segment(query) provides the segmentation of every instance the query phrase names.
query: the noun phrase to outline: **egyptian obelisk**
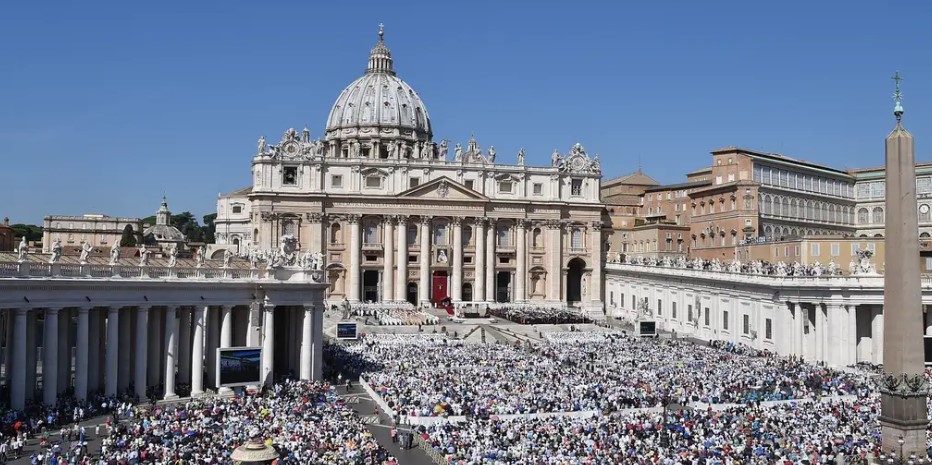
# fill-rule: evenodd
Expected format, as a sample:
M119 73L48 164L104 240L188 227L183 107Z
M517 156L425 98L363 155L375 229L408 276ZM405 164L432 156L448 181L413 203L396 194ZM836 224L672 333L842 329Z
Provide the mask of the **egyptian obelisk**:
M896 82L895 105L896 128L886 137L886 222L884 284L883 376L881 386L881 413L882 445L884 452L905 458L915 454L916 458L927 459L926 438L928 384L924 377L923 314L921 300L919 248L914 147L914 139L902 126L903 107L901 101L899 73L893 77Z

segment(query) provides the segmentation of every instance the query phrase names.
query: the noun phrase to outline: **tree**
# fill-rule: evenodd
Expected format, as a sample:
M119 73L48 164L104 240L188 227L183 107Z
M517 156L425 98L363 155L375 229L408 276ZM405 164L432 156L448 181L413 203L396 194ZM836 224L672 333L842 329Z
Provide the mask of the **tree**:
M135 232L132 225L127 224L122 231L122 235L120 241L120 247L135 247L137 244Z
M14 224L10 227L13 229L15 238L25 236L27 241L28 242L41 241L43 238L43 228L40 226L28 224Z
M215 235L216 227L215 222L217 215L216 213L214 213L203 216L203 221L204 225L201 226L203 237L204 242L210 244L215 243Z

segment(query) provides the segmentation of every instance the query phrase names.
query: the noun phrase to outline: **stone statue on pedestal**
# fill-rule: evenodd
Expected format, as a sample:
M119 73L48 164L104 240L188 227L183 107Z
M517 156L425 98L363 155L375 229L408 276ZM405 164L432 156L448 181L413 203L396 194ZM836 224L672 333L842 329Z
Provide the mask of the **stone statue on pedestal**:
M205 263L206 259L206 247L202 246L198 248L198 249L195 255L196 263L196 267L199 268Z
M144 243L139 249L140 259L139 266L144 267L149 265L149 260L151 252L146 247Z
M51 264L55 264L59 262L61 258L63 249L61 244L60 239L56 239L51 248L51 254L49 262Z
M27 258L26 258L29 252L28 245L26 240L26 236L23 236L18 246L18 261L21 263L25 262Z
M495 163L495 157L496 153L494 147L495 146L490 146L488 150L488 162L491 163Z
M223 263L222 267L226 269L230 267L232 260L234 256L235 255L231 249L226 249L224 252L223 259Z
M115 241L111 247L110 252L110 256L109 265L114 266L118 264L120 258L121 250L119 243Z
M178 247L173 243L169 248L168 252L169 256L168 267L172 268L176 266L177 262Z
M560 154L558 150L554 150L551 157L552 167L559 167L560 165L561 158Z
M258 154L262 155L266 153L267 147L266 139L262 136L261 136L258 141Z
M517 158L517 164L521 166L525 165L525 152L523 148L521 148L518 153Z
M448 144L446 139L442 140L439 147L440 147L440 151L439 158L443 160L446 160L448 151Z
M79 258L80 265L84 265L88 263L89 254L93 251L93 247L87 242L83 242L81 248L81 252Z
M461 144L457 143L454 148L454 157L453 161L457 162L461 162L463 158L463 152Z

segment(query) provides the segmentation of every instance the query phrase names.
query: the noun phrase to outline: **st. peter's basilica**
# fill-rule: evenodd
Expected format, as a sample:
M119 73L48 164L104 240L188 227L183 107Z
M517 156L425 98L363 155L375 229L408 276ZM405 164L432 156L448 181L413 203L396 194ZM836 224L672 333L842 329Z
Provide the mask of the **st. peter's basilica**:
M309 130L288 129L277 143L260 139L252 160L252 186L218 197L216 254L230 248L242 255L276 249L283 235L295 236L302 251L323 252L331 301L409 303L419 305L449 301L462 306L501 302L579 306L602 317L601 267L603 246L600 193L601 171L598 156L590 157L579 143L564 154L554 150L549 167L526 166L523 148L516 156L499 156L492 145L484 150L473 137L464 145L435 140L427 107L412 87L397 76L381 28L376 46L371 50L365 74L350 83L339 95L330 112L323 139L312 140Z

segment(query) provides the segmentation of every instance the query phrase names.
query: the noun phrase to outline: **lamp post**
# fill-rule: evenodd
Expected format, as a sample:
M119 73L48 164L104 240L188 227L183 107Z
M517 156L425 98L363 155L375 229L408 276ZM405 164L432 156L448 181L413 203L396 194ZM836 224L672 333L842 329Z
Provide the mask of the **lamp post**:
M928 464L929 460L919 459L915 453L911 453L909 457L903 457L903 448L906 441L901 435L897 440L897 443L899 447L899 453L897 453L895 449L891 447L889 455L885 454L881 451L879 458L882 465L909 465Z
M279 457L278 452L271 446L267 445L258 438L253 438L233 451L230 457L235 465L272 465Z

